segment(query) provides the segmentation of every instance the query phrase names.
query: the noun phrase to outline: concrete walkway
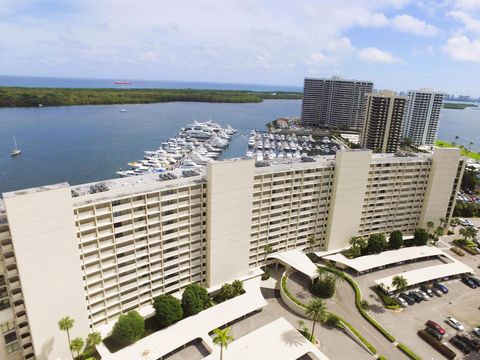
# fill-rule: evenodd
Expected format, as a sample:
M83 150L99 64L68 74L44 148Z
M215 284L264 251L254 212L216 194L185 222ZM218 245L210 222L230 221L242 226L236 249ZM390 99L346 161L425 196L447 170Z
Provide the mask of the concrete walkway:
M335 295L330 299L326 299L326 303L329 310L337 314L353 325L377 350L379 354L384 356L389 359L406 359L405 355L386 339L366 320L362 316L355 307L355 294L353 288L345 281L337 283ZM308 291L309 279L296 272L290 276L287 285L288 290L295 296L303 302L307 303L315 297Z

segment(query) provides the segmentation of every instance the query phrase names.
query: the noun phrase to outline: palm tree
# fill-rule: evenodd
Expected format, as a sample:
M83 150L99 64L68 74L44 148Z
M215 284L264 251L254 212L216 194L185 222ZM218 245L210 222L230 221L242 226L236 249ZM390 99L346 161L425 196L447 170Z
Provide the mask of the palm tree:
M439 218L440 225L441 227L445 227L445 226L447 222L445 218L441 217L442 218Z
M395 276L394 276L392 280L392 287L395 287L397 290L402 291L406 290L406 289L408 286L408 282L403 276L399 275Z
M445 228L441 226L440 226L435 229L433 238L434 242L435 245L438 240L439 240L439 237L443 236L445 232Z
M298 330L300 331L304 329L305 327L305 323L302 319L298 319L300 320L297 320Z
M472 145L474 145L474 142L470 141L468 150L470 153Z
M459 136L455 136L455 141L454 139L453 145L456 145L456 142L459 138Z
M234 340L234 338L230 335L229 334L232 328L228 327L222 330L217 328L214 331L215 336L213 340L213 343L220 346L221 348L220 356L220 360L223 360L223 348L227 348L228 344Z
M311 319L313 322L310 340L313 344L313 340L315 327L317 321L323 322L326 318L327 314L327 309L325 303L322 299L316 298L308 302L305 313L307 317Z
M77 357L79 357L82 350L84 346L84 340L80 337L75 337L70 343L70 347L71 351L73 351L77 353Z
M264 247L264 251L265 255L264 254L265 270L267 266L267 258L268 254L270 254L273 250L271 245L270 244L266 244Z
M431 229L434 227L434 223L432 221L428 221L426 225L427 227L427 231L429 234L430 230Z
M60 330L65 331L67 332L67 336L68 342L72 357L73 360L74 358L74 356L70 345L71 343L70 335L69 330L73 327L74 323L74 320L67 316L61 319L60 319L58 323Z
M92 350L98 345L102 342L102 338L100 332L93 332L88 334L86 344L86 348L91 348Z
M457 225L458 227L459 222L458 218L452 218L450 222L450 225L453 229L454 230Z
M308 238L308 243L310 247L310 252L313 252L314 250L314 246L316 242L316 240L314 236L315 235L310 235Z
M354 236L349 239L349 244L351 245L350 250L350 251L353 256L353 257L357 257L361 255L362 249L363 249L367 246L366 240L358 236Z

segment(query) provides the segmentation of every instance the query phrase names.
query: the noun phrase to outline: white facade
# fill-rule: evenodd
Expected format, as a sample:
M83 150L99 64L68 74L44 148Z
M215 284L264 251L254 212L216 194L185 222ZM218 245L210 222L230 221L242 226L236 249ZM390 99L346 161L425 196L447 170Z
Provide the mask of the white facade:
M439 125L439 118L441 109L443 102L444 94L426 89L408 92L408 99L403 128L403 137L410 140L414 146L430 146L434 144L436 139Z
M315 250L333 250L347 247L350 236L359 235L365 237L374 232L390 232L399 228L407 235L427 222L451 217L464 165L458 149L437 149L435 153L401 157L390 154L374 154L370 151L346 151L305 163L290 161L257 168L252 160L228 160L210 164L204 175L161 181L154 175L107 181L108 192L90 193L90 184L73 187L62 184L4 194L4 215L0 214L0 257L4 270L10 307L0 311L0 320L9 317L14 323L19 350L8 355L7 360L22 358L50 359L67 358L69 353L65 334L58 331L57 320L68 315L76 320L72 336L85 336L89 330L108 332L120 314L136 308L143 316L152 313L152 300L161 293L179 294L186 285L195 282L214 288L238 278L244 277L264 264L266 243L276 252L307 248L310 236L316 239Z

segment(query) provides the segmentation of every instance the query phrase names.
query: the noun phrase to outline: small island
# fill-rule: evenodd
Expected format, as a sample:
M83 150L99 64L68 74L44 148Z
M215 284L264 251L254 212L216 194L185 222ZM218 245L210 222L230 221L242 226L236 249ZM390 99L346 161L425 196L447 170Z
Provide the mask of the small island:
M448 109L461 109L461 110L465 109L469 107L478 107L478 105L469 103L453 103L445 102L447 103L443 103L443 108Z
M279 91L269 92L218 90L184 89L124 89L102 88L38 88L16 87L0 87L0 107L26 107L90 105L133 104L141 104L171 102L199 102L222 103L259 103L266 99L279 99L298 100L302 98L302 93L296 92L283 92Z

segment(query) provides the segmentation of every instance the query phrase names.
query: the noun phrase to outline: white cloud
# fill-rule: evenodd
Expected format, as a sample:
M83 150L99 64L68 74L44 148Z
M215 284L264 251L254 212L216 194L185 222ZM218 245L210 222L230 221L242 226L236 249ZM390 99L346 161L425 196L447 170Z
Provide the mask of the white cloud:
M480 39L470 40L466 35L457 34L448 39L447 43L442 47L443 51L444 51L454 59L459 61L476 62L480 62Z
M311 53L307 60L307 63L312 64L325 64L329 62L331 62L330 61L326 55L325 55L320 51L312 53Z
M398 58L392 54L386 51L384 51L375 47L367 47L358 50L357 55L359 59L365 62L370 63L381 63L385 64L400 63L401 59Z
M398 15L393 18L392 21L393 26L398 30L407 33L428 37L435 36L439 30L436 27L421 20L406 14Z
M454 3L456 8L458 8L464 10L468 10L473 11L477 9L480 9L480 0L455 0Z
M470 15L462 11L453 11L448 14L457 20L460 21L464 24L465 30L475 32L479 32L480 34L480 20L474 18Z

